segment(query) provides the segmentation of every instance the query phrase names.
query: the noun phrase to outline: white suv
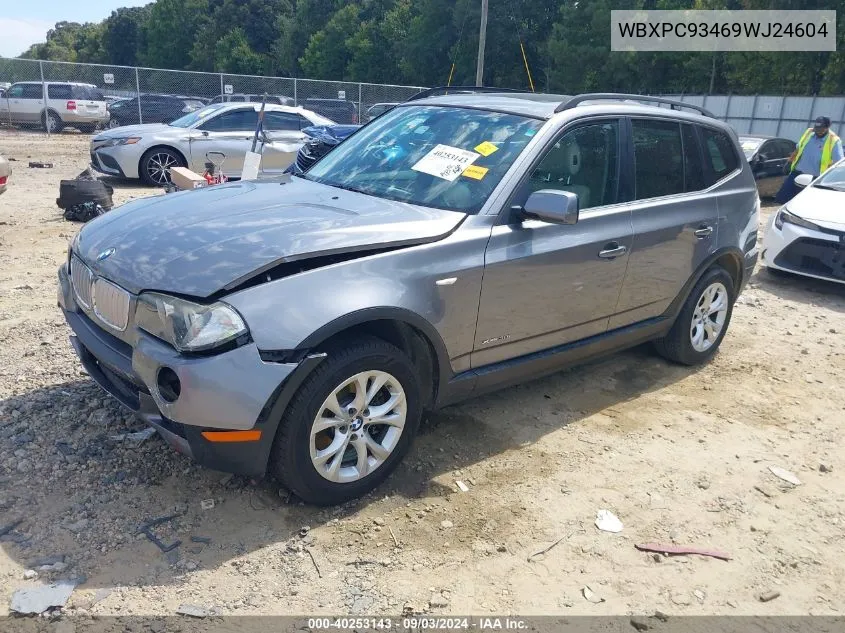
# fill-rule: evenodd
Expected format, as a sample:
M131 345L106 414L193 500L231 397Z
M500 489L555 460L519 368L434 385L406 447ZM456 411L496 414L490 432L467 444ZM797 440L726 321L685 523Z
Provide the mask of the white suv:
M98 125L105 124L109 118L105 99L101 91L95 86L91 84L64 82L46 82L47 101L45 107L43 83L38 82L18 82L10 86L0 98L0 120L11 124L40 125L51 132L57 132L66 126L77 128L83 132L93 132Z

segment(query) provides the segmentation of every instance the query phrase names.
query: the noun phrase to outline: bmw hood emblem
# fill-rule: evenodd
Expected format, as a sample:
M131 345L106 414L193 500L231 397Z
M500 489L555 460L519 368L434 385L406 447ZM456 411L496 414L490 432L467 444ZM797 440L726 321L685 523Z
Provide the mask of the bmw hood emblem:
M98 262L105 260L116 252L116 248L112 247L101 252L97 255L96 260Z

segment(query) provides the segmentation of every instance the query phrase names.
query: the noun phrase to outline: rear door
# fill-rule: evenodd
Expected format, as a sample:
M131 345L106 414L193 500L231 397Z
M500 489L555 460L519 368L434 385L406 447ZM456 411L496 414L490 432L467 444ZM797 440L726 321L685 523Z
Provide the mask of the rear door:
M629 122L633 140L629 162L634 167L629 173L633 178L635 201L630 205L633 228L633 247L616 314L610 321L609 330L662 315L695 270L715 248L718 213L717 193L704 189L714 182L708 175L702 144L696 127L671 119L647 118L631 118Z
M207 152L221 152L225 155L222 172L228 177L239 177L242 170L246 152L250 150L259 115L253 105L233 110L229 110L206 121L191 134L191 169L199 173L205 171L205 163L209 161ZM215 161L219 162L221 157L214 157Z
M601 118L569 125L548 147L518 189L491 235L485 255L485 266L472 362L473 367L479 367L604 333L610 316L614 313L628 262L627 254L632 240L630 212L622 200L619 177L624 144L622 119ZM579 195L580 217L575 225L558 225L535 220L522 220L509 207L522 206L532 191L555 189L574 192Z
M306 137L301 131L302 127L307 127L310 123L297 113L273 111L267 111L264 115L264 131L270 142L263 146L261 165L261 171L265 173L281 173L295 160L296 156Z

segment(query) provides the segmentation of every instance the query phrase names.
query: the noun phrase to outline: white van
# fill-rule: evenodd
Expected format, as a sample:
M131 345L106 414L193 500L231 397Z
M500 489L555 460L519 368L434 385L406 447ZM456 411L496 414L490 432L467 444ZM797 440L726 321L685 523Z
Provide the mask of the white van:
M57 132L66 126L76 128L83 132L93 132L97 126L105 124L110 119L103 93L93 84L62 82L46 82L47 102L45 108L44 97L44 85L39 82L19 82L11 85L0 98L0 119L5 123L28 125L38 125L52 132Z

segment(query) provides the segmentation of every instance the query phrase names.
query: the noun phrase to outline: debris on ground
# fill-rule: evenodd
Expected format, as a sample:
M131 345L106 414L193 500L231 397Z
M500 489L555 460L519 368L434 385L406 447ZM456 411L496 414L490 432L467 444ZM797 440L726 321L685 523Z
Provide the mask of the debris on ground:
M729 554L715 550L705 549L692 546L684 546L649 543L646 544L636 544L635 548L641 551L650 552L654 552L668 556L671 555L699 555L716 558L727 561L732 560Z
M780 479L789 483L795 486L801 485L801 481L794 474L787 470L777 466L769 466L768 468L770 472Z
M215 506L215 500L212 498L207 499L201 500L200 504L202 509L205 510L209 510L214 508Z
M831 465L824 463L820 463L818 469L821 473L829 473L833 471L833 467Z
M38 578L38 574L35 570L29 569L28 569L24 571L23 576L24 579L27 580L37 579Z
M72 594L77 582L70 580L62 580L51 584L21 589L13 593L9 610L22 614L40 614L50 609L63 607Z
M593 604L597 604L605 602L604 598L600 596L588 586L585 585L582 589L582 594L585 599Z
M98 179L89 167L75 178L61 181L59 196L56 200L57 206L64 210L64 219L71 221L86 222L110 210L113 206L113 188Z
M770 498L774 497L777 493L767 486L761 485L755 485L754 488L756 490L765 496L765 497Z
M145 441L157 433L153 427L148 427L139 431L123 433L109 436L111 440L118 442L127 443L131 444L135 446L140 446Z
M28 164L29 168L42 168L46 169L53 168L54 164L51 162L34 161L30 161Z
M19 525L24 521L20 519L7 524L0 527L0 538L10 533Z
M81 204L72 205L65 209L63 216L67 221L80 222L84 223L107 212L102 206L93 202L79 203Z
M605 509L600 509L597 513L595 521L595 524L598 529L605 532L618 533L623 530L623 524L619 518L610 511Z
M207 545L211 544L212 540L210 537L196 536L191 536L190 538L191 542L204 544Z
M652 628L651 624L650 624L646 618L638 616L632 616L629 621L632 627L638 631L646 631Z
M770 590L762 593L758 596L760 602L768 602L773 600L777 598L781 595L779 591Z
M152 532L152 528L169 522L179 517L183 513L177 513L161 517L149 521L141 526L136 533L143 534L164 553L168 554L181 545L181 540L178 539L169 545L164 543ZM178 556L176 560L178 561Z
M200 606L189 604L181 604L176 610L176 614L196 618L203 618L216 615L216 611L212 608L211 609Z
M443 520L440 525L442 529L449 529L453 527L454 525L452 521L448 520Z
M469 491L469 487L462 481L458 480L456 480L456 484L460 491L463 492L467 492Z
M568 534L561 537L554 542L550 545L545 548L530 555L527 559L528 562L533 562L537 560L559 544L563 541L566 540L572 536L574 532Z

